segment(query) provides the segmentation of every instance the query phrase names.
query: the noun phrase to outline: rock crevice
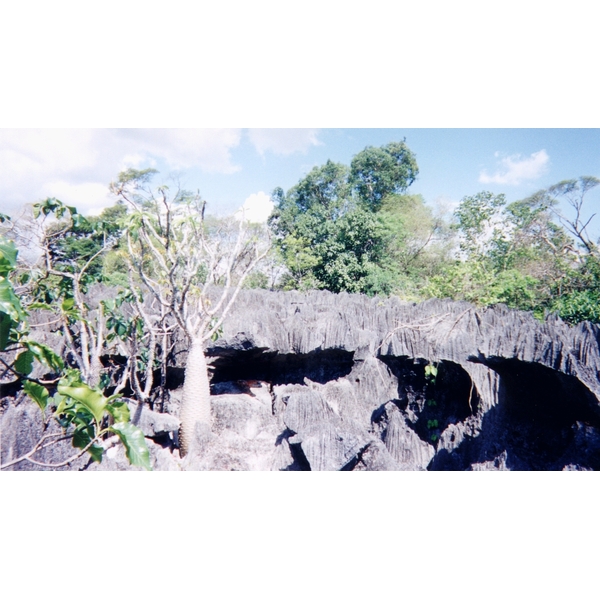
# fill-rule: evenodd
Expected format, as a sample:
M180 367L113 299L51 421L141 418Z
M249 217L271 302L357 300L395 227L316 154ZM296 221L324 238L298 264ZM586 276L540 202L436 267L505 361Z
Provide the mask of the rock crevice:
M529 314L499 306L480 310L466 303L432 300L419 304L347 294L249 291L242 292L223 329L223 337L209 346L206 352L211 371L212 431L197 431L199 451L181 464L161 453L176 448L177 399L187 352L181 340L176 352L177 362L170 371L171 404L166 407L170 420L145 415L146 434L157 447L153 455L161 468L271 470L365 470L600 469L600 328L585 322L573 328L552 316L542 323ZM2 427L17 428L16 413L8 411L2 416ZM15 452L15 436L3 436L2 452Z

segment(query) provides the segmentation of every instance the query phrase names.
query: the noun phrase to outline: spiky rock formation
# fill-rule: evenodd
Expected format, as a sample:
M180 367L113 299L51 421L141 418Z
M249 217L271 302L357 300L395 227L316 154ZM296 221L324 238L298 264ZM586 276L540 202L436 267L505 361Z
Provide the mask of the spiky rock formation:
M418 304L348 294L244 291L225 322L223 336L205 351L211 373L211 424L195 429L192 449L181 464L168 453L174 447L174 434L156 434L151 449L156 468L239 470L529 470L600 469L600 328L585 323L572 328L555 317L540 323L529 314L502 308L477 309L466 303L434 300ZM181 342L176 366L171 371L171 388L193 354ZM182 390L173 390L168 412L178 417ZM15 426L15 413L5 414ZM110 456L101 465L111 469ZM3 452L11 438L4 436Z
M213 401L234 403L243 396L231 393L231 382L258 381L271 389L274 445L272 468L305 469L527 469L600 468L600 372L599 329L586 323L573 328L553 317L542 324L527 313L497 307L479 310L468 304L436 300L418 304L346 294L247 291L227 321L223 338L208 349L214 372L212 383ZM212 468L211 453L229 454L218 436L193 463L195 468Z

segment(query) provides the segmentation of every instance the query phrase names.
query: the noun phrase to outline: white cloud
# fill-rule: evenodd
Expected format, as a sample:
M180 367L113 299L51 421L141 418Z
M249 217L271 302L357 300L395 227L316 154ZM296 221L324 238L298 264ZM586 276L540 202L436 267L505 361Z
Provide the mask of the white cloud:
M88 183L74 184L64 181L55 181L44 185L42 189L44 197L55 197L59 199L64 203L71 206L76 206L79 212L88 215L97 215L105 208L114 205L116 199L109 194L108 186L98 183Z
M143 154L137 153L131 153L133 154L128 154L122 158L119 169L119 172L126 169L131 168L138 169L142 167L147 165L152 167L156 167L156 161L153 159L148 160Z
M241 129L122 129L118 131L118 137L129 142L134 150L135 154L150 155L164 159L174 168L183 169L198 167L207 172L232 173L240 169L231 162L230 150L241 142Z
M235 214L236 219L240 220L244 219L250 222L259 223L266 222L274 207L274 204L266 193L261 191L250 195L244 202L242 206Z
M321 145L321 143L318 138L319 129L310 129L248 129L248 135L250 140L257 150L261 155L268 151L275 153L273 154L288 155L297 152L306 153L311 146Z
M92 135L90 130L78 130L30 129L24 130L6 129L0 131L0 183L5 184L8 180L34 177L51 173L58 174L64 172L81 170L93 165L97 159L96 152L91 141Z
M500 159L500 167L494 175L489 175L485 170L481 171L479 178L479 182L484 183L493 183L511 185L518 185L525 180L534 180L539 178L546 172L549 161L549 156L544 149L533 153L529 157L521 158L521 155L514 155ZM496 158L500 154L496 153Z
M231 150L239 145L242 133L241 129L0 129L0 205L4 212L12 212L27 203L40 201L50 193L67 202L80 198L76 204L84 214L101 210L107 203L100 193L122 168L131 167L155 166L157 160L163 160L174 169L198 168L206 172L233 173L240 169L232 162ZM61 190L70 196L61 197L54 190ZM92 201L93 196L98 196L98 204Z

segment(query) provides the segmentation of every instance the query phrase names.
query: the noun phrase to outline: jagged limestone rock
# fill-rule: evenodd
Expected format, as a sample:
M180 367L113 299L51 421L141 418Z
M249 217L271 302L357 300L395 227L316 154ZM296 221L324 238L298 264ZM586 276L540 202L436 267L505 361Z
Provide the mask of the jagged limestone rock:
M363 296L315 291L307 293L243 290L224 325L223 337L208 347L206 354L212 375L211 394L212 429L196 433L197 451L181 463L155 460L156 465L189 469L360 470L600 469L600 328L585 322L573 328L553 316L540 323L530 314L500 306L480 310L466 303L432 300L419 304ZM185 367L187 350L182 339L175 349L178 373ZM174 390L166 411L177 418L179 390ZM1 426L17 427L4 413Z

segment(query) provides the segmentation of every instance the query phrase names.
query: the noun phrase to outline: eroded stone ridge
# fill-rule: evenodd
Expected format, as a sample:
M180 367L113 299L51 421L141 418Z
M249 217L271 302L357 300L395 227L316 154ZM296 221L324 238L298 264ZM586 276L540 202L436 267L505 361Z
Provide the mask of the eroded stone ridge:
M222 338L207 349L212 372L213 430L198 429L197 453L180 462L171 454L176 444L174 419L178 413L178 390L173 390L167 410L172 416L168 420L143 415L157 468L272 470L365 470L600 469L600 329L585 322L573 328L552 316L542 323L529 314L499 306L480 310L466 303L432 300L419 304L347 294L250 291L243 292L225 324ZM23 431L14 406L3 415L2 427ZM181 342L171 377L178 381L187 355ZM14 454L17 438L11 434L1 448ZM110 463L88 468L110 468Z

